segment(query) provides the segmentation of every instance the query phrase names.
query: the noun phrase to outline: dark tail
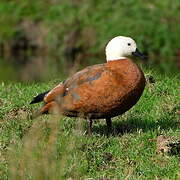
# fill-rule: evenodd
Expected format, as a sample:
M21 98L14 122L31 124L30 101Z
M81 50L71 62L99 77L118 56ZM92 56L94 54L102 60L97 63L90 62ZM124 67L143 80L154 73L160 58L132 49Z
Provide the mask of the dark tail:
M47 92L42 93L35 97L33 99L30 103L31 104L37 103L43 101L44 97L49 91L45 91Z

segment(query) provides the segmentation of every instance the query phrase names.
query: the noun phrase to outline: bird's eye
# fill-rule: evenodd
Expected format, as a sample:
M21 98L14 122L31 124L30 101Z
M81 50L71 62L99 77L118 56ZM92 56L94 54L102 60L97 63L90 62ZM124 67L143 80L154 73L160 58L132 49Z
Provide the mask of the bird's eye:
M131 43L126 44L129 46L131 46Z

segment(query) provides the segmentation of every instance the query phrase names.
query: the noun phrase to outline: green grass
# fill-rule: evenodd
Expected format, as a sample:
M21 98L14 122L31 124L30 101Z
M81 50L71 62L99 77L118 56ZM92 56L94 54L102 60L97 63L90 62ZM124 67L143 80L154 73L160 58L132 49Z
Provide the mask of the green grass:
M41 105L30 106L29 103L33 96L50 88L57 84L58 80L49 83L33 84L24 84L16 83L12 84L1 83L0 86L0 128L1 132L0 137L0 175L1 179L75 179L85 179L89 178L100 179L129 179L133 180L138 179L180 179L180 156L169 154L161 155L156 153L156 139L159 134L175 137L180 139L180 120L178 116L179 112L179 90L180 84L178 75L167 76L146 70L146 76L152 75L155 80L154 84L147 84L143 95L137 105L123 115L113 119L113 127L114 135L107 137L106 125L104 120L95 121L93 128L93 135L89 137L85 135L86 127L85 120L78 118L59 117L54 115L45 116L32 120L28 118L32 111Z

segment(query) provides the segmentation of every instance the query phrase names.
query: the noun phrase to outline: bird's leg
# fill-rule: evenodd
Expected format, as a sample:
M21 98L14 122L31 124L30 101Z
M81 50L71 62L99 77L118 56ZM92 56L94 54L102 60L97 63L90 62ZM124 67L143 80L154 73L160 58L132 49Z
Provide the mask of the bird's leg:
M88 128L88 135L91 136L92 134L92 124L93 122L91 118L87 118Z
M112 123L111 118L106 118L106 122L108 130L108 135L112 130Z

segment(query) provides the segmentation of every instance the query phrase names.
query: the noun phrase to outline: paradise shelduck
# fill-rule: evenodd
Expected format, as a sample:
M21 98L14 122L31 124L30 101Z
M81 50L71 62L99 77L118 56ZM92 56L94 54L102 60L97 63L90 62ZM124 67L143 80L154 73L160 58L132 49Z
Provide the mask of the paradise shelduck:
M61 83L51 90L40 94L34 98L30 104L37 103L43 101L45 103L36 115L45 114L53 111L54 108L58 109L58 113L71 117L77 117L79 116L88 119L88 133L91 134L92 132L92 127L93 119L105 119L108 127L108 131L110 131L112 126L111 118L122 114L128 110L135 105L141 96L143 92L145 85L145 78L143 73L139 67L131 60L127 57L132 55L142 57L140 58L145 58L145 55L140 52L137 48L135 41L129 37L117 36L108 43L106 47L106 56L107 62L103 64L99 64L87 67L84 69L76 73L65 81Z

